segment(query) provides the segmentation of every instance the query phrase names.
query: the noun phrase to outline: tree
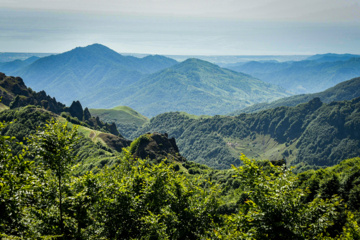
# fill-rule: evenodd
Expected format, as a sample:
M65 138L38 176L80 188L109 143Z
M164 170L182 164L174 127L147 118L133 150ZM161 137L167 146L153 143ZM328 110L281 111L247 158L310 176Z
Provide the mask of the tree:
M114 239L199 239L212 225L218 218L217 210L219 193L217 188L208 183L209 187L202 187L203 181L187 179L184 175L174 170L172 165L166 164L164 161L158 164L151 164L144 160L134 159L128 151L124 149L125 156L119 165L113 169L105 168L97 175L97 179L99 192L97 193L98 201L94 206L94 217L99 225L95 228L99 229L97 238Z
M50 169L52 173L57 179L59 202L59 227L62 235L64 234L63 213L63 208L62 204L63 198L63 180L69 177L69 172L76 158L73 153L75 146L79 139L79 136L77 132L77 126L69 129L67 122L63 124L52 119L43 128L39 128L36 134L32 135L29 139L29 144L34 154L35 160L39 161L46 169Z
M33 162L24 160L24 156L26 152L25 148L20 154L13 154L11 150L11 145L17 144L23 146L22 142L16 142L14 137L4 136L1 133L0 138L0 237L8 235L17 235L24 230L24 226L21 222L21 213L22 207L26 204L25 201L26 197L29 193L31 188L32 176L32 170ZM0 122L0 132L11 123Z
M297 188L297 179L290 169L285 169L285 166L273 166L270 161L268 166L260 166L257 161L249 159L242 155L241 159L245 166L233 167L236 172L235 177L241 181L241 185L246 196L239 207L240 209L239 213L228 216L225 216L225 222L224 226L215 232L216 237L230 239L316 239L326 237L328 234L327 229L334 224L338 215L337 208L341 203L337 198L326 199L316 198L310 202L303 201L310 191Z

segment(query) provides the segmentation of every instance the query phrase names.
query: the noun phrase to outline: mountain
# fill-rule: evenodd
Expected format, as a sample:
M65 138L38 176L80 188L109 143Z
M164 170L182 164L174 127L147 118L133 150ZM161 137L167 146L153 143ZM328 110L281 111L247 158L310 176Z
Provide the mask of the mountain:
M141 59L129 56L123 56L112 50L100 44L95 44L85 47L79 47L64 53L41 58L29 65L14 71L3 71L7 74L21 76L27 85L38 91L44 90L62 102L70 104L73 99L80 99L86 106L92 102L83 102L84 96L91 96L101 92L102 95L106 95L109 91L113 91L114 86L121 88L137 81L145 74L149 74L173 65L177 63L175 60L160 56L149 56ZM0 71L2 70L0 65Z
M307 102L316 97L320 98L322 102L329 103L335 101L350 100L354 98L360 97L360 77L345 81L340 83L335 86L328 89L322 92L311 94L304 94L292 96L284 98L268 103L263 103L255 104L251 106L233 112L228 115L233 116L243 113L251 113L282 106L295 106L301 103Z
M9 73L14 72L31 64L37 60L39 59L39 57L33 56L23 60L16 60L9 62L0 62L0 68L2 72L4 72Z
M360 55L348 54L340 54L329 53L325 54L317 54L307 58L306 60L321 62L332 62L343 61L347 61L351 59L352 58L360 58Z
M125 106L120 106L110 109L89 109L92 116L99 117L103 121L109 123L115 123L117 128L122 134L124 137L129 139L131 136L131 134L140 128L144 123L148 121L148 118L142 115L129 107Z
M311 93L323 91L328 88L333 86L343 81L360 76L360 58L354 58L346 59L344 56L341 61L333 61L329 60L325 62L322 61L331 57L322 56L315 60L306 60L294 62L257 62L253 61L251 62L228 65L227 68L240 72L247 73L264 81L269 83L278 85L294 93L300 94L305 93Z
M329 104L322 103L319 98L315 98L309 102L292 107L280 107L251 114L242 114L235 117L221 116L195 119L178 112L160 114L149 121L135 135L139 135L148 132L166 132L171 137L175 137L181 153L186 159L220 169L230 168L231 164L240 165L239 154L243 153L250 158L276 160L285 158L288 165L320 167L334 165L347 158L355 157L360 155L360 137L358 129L360 128L360 98L348 101L333 102Z
M43 90L66 104L71 104L70 98L80 100L83 104L92 108L110 108L120 105L126 105L147 116L152 116L169 111L185 111L191 114L206 115L224 114L259 102L270 101L290 95L282 89L263 82L248 75L221 68L208 62L196 59L190 59L180 63L166 57L157 55L140 58L129 56L123 56L99 43L85 47L79 47L64 53L41 58L29 65L11 73L22 77L25 83L36 91Z
M120 103L135 109L146 116L154 116L160 113L171 111L184 111L191 114L202 115L208 115L225 114L230 110L248 106L254 103L265 101L269 101L290 95L279 87L265 83L248 75L221 68L219 66L197 59L189 59L185 61L161 71L142 78L137 82L128 88L111 95L101 98L97 96L98 100L96 105L110 107L114 104Z

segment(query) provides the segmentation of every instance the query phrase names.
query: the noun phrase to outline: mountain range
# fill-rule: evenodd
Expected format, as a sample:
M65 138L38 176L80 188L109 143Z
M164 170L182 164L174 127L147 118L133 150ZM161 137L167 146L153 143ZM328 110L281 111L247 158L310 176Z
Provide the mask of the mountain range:
M352 99L360 96L360 77L342 82L333 87L330 88L322 92L310 94L304 94L296 95L279 99L269 103L263 103L255 104L251 106L235 111L228 115L233 116L243 113L251 113L282 106L295 106L301 103L305 103L316 97L320 98L322 102L329 103L333 101L351 100Z
M169 111L185 111L195 115L207 114L211 115L224 114L255 103L273 100L290 95L284 89L261 81L248 75L231 71L205 61L194 59L189 59L183 62L179 63L172 59L161 56L149 56L142 58L123 56L99 43L81 48L79 47L61 54L44 57L22 67L7 68L6 74L21 76L26 84L35 90L43 90L68 105L74 99L80 100L84 105L93 108L110 108L120 105L126 105L138 111L147 116L152 116Z
M343 81L360 76L360 55L356 55L344 54L340 55L332 54L327 54L323 55L315 55L305 60L299 61L291 61L285 62L269 61L259 62L255 61L226 65L227 68L237 71L249 74L260 79L261 80L269 83L278 85L296 94L320 92Z
M221 68L219 66L197 59L189 59L185 61L163 70L140 79L137 83L130 86L124 91L120 91L102 98L98 95L97 105L102 106L109 107L111 102L121 101L122 104L132 107L146 116L154 116L160 113L172 111L184 111L191 114L202 115L208 115L225 114L234 109L245 107L257 102L268 101L289 95L284 90L279 87L265 83L248 75Z

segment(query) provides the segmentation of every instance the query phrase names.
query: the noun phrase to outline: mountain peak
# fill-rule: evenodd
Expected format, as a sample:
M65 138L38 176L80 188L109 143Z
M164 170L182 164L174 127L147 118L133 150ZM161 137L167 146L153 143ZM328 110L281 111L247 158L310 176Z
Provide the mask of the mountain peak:
M98 43L94 43L94 44L89 45L85 47L82 48L87 49L97 49L106 50L104 49L108 50L112 50L111 49L104 45Z
M195 70L204 69L211 70L209 69L221 71L220 70L222 69L219 66L209 62L195 58L190 58L174 66L173 69L183 71Z
M111 49L106 46L96 43L95 44L89 45L85 47L76 47L76 48L69 51L66 53L79 53L83 54L86 53L103 54L112 54L121 55L115 51Z

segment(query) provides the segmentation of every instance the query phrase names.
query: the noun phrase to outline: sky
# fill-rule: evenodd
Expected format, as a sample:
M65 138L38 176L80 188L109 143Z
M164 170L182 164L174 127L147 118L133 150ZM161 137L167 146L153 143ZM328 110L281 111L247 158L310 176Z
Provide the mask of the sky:
M360 0L194 0L34 0L0 0L0 52L39 52L58 53L68 51L76 47L99 43L109 47L117 52L176 55L307 55L321 53L347 53L360 54Z

